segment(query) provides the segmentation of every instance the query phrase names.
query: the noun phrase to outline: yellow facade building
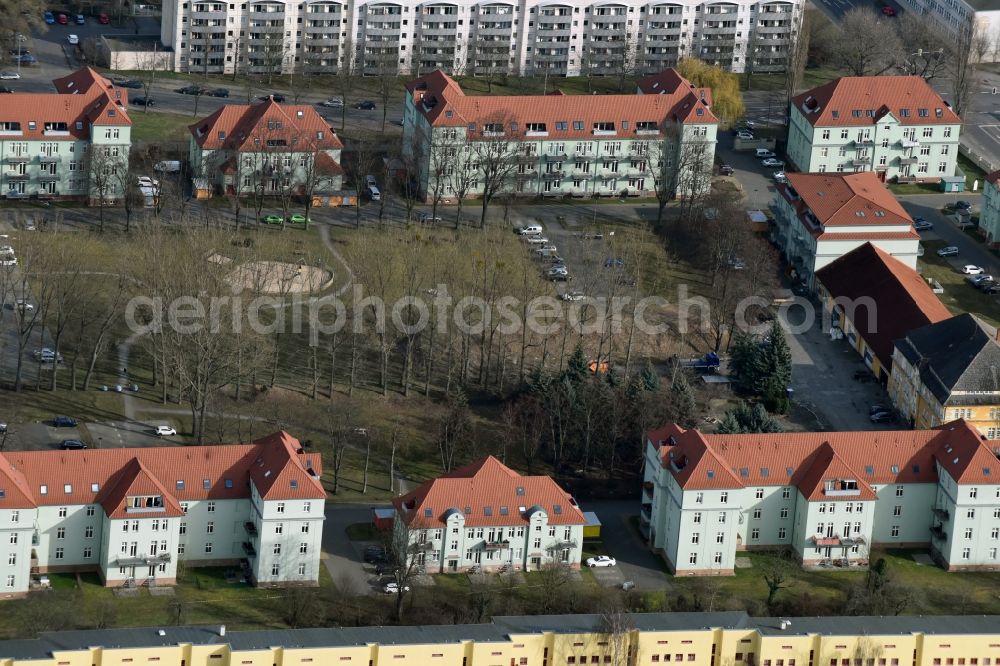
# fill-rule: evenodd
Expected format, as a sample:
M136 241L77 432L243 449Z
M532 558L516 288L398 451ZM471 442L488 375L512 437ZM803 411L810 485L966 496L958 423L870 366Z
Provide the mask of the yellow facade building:
M689 666L997 666L1000 662L1000 616L752 618L741 612L658 613L611 616L585 615L496 617L491 624L396 627L335 628L236 632L227 633L223 627L138 628L47 633L36 639L0 642L0 666L409 666L554 666L592 664L636 666L682 662Z

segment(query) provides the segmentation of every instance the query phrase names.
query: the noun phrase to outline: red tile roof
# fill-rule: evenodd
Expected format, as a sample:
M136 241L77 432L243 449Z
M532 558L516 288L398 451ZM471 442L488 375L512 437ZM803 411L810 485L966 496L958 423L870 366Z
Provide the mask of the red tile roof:
M843 233L821 233L815 236L817 240L826 241L849 240L863 240L867 241L886 240L917 240L920 238L919 234L914 230L903 232L880 232L876 231Z
M152 475L139 459L133 457L97 499L109 517L115 519L140 516L138 512L129 516L128 497L143 496L149 497L158 496L163 498L162 517L179 517L185 514L177 501L156 477Z
M705 100L708 105L712 105L712 93L711 88L699 88L693 85L674 68L669 68L658 73L640 78L637 82L637 87L641 94L651 95L656 94L674 94L678 89L686 87L701 98Z
M797 486L806 498L815 494L824 481L857 480L861 495L822 495L827 501L865 499L872 484L933 483L937 481L936 461L962 483L995 483L1000 476L1000 462L990 448L991 444L964 420L956 420L930 430L782 433L735 435L705 434L671 425L676 444L651 438L654 431L646 434L657 448L662 467L670 472L684 489L691 490L759 486ZM718 463L738 484L719 485L720 469L707 467L687 474L671 465L671 451L676 461L681 456L706 455L697 449L708 449ZM715 471L714 478L709 478L707 471Z
M950 318L952 314L938 298L919 274L883 250L868 242L816 271L816 277L834 299L845 299L853 325L871 348L882 364L888 365L891 360L894 340L904 337L909 331ZM871 299L872 307L865 303L865 299Z
M1000 184L1000 169L989 174L986 178L987 181L995 185Z
M344 146L329 125L310 105L282 105L270 99L253 105L226 105L207 117L189 126L190 131L198 145L205 149L217 149L267 151L267 141L284 140L286 144L276 149L285 152L310 152L314 150L340 150Z
M906 225L912 228L912 219L895 198L878 179L874 172L853 173L787 173L787 180L801 200L825 227L838 226L890 226ZM780 188L788 200L790 192L783 184Z
M574 499L548 476L522 476L491 456L482 459L425 483L409 493L395 499L393 503L411 527L422 529L445 527L449 513L456 511L465 513L465 526L506 526L527 524L532 507L539 507L547 513L549 525L584 525L585 519Z
M711 111L707 102L699 97L699 90L682 78L680 86L671 92L655 95L547 95L525 96L466 96L458 84L439 69L406 84L406 88L419 112L434 126L464 127L475 122L480 130L485 123L502 122L511 136L524 135L528 123L545 123L549 139L642 138L637 133L637 123L654 123L662 134L665 123L675 121L702 124L717 124L718 120ZM615 134L602 136L593 134L594 123L614 123ZM556 123L566 123L566 129L556 129ZM517 123L517 130L510 130L509 123ZM573 123L582 123L582 129L577 129Z
M855 126L874 125L888 114L904 125L960 124L961 120L924 79L918 76L873 76L869 77L843 77L793 97L792 105L799 110L813 126L820 127Z
M320 481L321 465L318 454L304 454L297 440L280 431L247 445L225 445L182 447L90 449L82 451L50 451L8 452L0 454L0 508L24 508L39 505L71 505L101 503L112 517L123 509L122 500L134 490L142 494L155 490L155 494L163 493L168 512L181 501L212 499L236 499L249 497L248 481L252 481L264 499L325 499L325 492Z

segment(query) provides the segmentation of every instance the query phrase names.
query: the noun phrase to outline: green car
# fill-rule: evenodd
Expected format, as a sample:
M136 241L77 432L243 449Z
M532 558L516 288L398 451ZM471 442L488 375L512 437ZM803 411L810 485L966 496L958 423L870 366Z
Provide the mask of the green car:
M267 215L264 219L265 224L277 224L279 225L283 223L283 217L279 215Z
M294 224L306 224L311 221L305 216L300 214L295 214L289 217L289 221Z

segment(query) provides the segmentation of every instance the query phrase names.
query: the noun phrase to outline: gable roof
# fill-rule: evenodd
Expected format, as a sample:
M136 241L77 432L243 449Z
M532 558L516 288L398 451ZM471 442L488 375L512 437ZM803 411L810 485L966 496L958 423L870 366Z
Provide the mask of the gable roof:
M937 481L935 461L960 459L950 465L961 466L963 471L955 473L956 478L967 472L967 479L1000 478L1000 464L976 429L962 419L927 430L828 432L796 432L730 435L726 434L706 434L672 425L675 444L650 438L662 465L685 490L723 487L796 486L805 497L831 501L873 499L872 485L912 483L933 483ZM671 462L682 455L690 456L699 449L703 449L702 456L711 455L730 475L725 478L736 480L736 485L707 485L703 474L685 474L685 469L678 470ZM851 495L824 494L824 481L857 480L859 492ZM959 444L964 448L957 456L946 449Z
M668 94L674 94L677 90L685 87L702 99L710 106L712 102L712 89L707 87L697 87L686 79L675 68L669 68L660 72L640 78L637 82L637 88L640 93L648 95L655 94L659 95Z
M843 299L842 304L853 326L865 340L883 365L887 367L891 360L894 340L914 329L950 318L952 313L938 298L919 274L883 250L869 243L865 243L820 269L815 275L833 299Z
M284 152L309 152L315 150L333 150L342 149L343 145L336 134L313 107L306 105L282 105L270 99L251 105L225 105L205 118L189 126L189 130L199 146L205 149L216 149L268 151L268 141L285 141L283 145L272 148Z
M825 228L840 226L891 226L907 225L915 238L920 238L912 228L912 219L873 171L852 173L787 173L788 186L780 186L787 199L796 194Z
M909 331L900 339L895 341L895 345L909 362L919 370L921 381L943 405L976 404L979 399L995 403L997 393L1000 389L1000 377L997 373L1000 366L1000 346L996 341L997 331L971 314L963 313L948 319ZM980 392L980 397L975 394L952 396L956 392Z
M902 125L960 124L961 120L934 89L921 76L871 76L867 77L842 77L793 97L792 103L814 127L860 126L873 125L889 114Z
M406 89L419 113L433 126L466 128L473 124L481 131L484 123L502 122L510 136L525 136L528 123L544 123L549 140L595 139L594 123L614 123L614 134L600 135L599 138L633 138L637 136L637 123L655 123L656 135L664 134L664 125L669 122L692 122L698 124L717 124L718 120L709 107L710 99L702 100L698 89L678 75L681 84L671 92L653 95L545 95L523 96L467 96L458 84L442 71L436 70L406 84ZM566 123L566 129L556 129L556 123ZM516 129L511 129L510 123L516 123Z
M395 499L393 503L408 525L421 529L445 527L448 516L457 511L465 515L465 527L522 525L528 522L531 511L537 507L545 511L550 525L582 525L586 520L572 497L548 476L523 476L504 465L493 456L488 456L423 484L409 493Z
M321 465L318 455L304 453L297 440L280 431L249 444L179 447L87 449L82 451L24 451L0 453L0 509L50 505L102 504L111 517L117 517L124 508L122 501L134 491L138 494L162 494L168 511L180 501L212 499L225 500L249 497L251 481L264 499L325 499L325 492L320 481Z
M131 517L137 517L144 507L129 517L130 508L126 499L131 496L159 496L163 498L162 513L158 511L158 515L169 517L181 517L184 512L177 501L167 490L160 481L153 476L138 458L132 458L98 498L108 517L116 519Z

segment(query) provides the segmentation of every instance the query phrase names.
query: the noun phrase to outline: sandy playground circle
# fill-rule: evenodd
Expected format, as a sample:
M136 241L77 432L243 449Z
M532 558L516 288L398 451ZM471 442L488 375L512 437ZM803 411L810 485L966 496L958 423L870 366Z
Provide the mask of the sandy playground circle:
M257 261L245 264L234 269L227 277L227 281L237 290L244 289L263 294L291 294L316 293L329 287L334 277L332 271L322 268L300 264L272 261ZM208 260L225 266L233 261L229 258L214 253Z

